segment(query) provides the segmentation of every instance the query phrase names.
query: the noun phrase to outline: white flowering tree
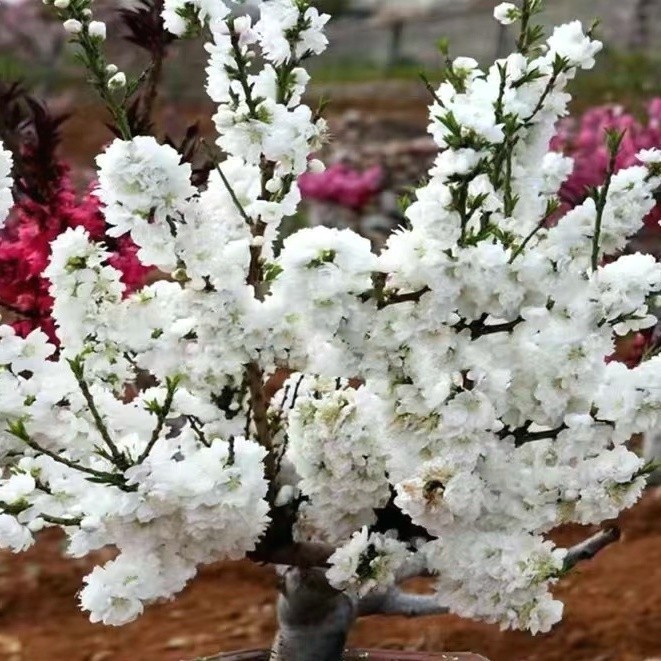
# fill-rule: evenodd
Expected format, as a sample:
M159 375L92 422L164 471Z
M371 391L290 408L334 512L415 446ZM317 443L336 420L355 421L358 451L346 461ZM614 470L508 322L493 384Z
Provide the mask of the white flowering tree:
M86 576L79 602L95 621L118 626L137 618L151 601L175 597L203 563L246 557L281 567L280 630L274 646L284 660L338 660L349 628L357 616L375 613L429 614L449 611L511 628L546 631L561 618L562 606L548 590L564 573L614 540L618 533L606 529L571 549L557 548L545 535L561 522L596 524L634 504L644 487L646 466L625 444L632 435L657 428L661 414L661 358L655 356L634 369L604 359L613 352L614 336L654 324L645 302L661 288L661 268L651 257L635 254L604 262L604 256L617 255L654 205L653 195L661 182L661 150L641 152L637 166L607 176L603 186L549 229L547 221L557 210L556 192L573 164L547 148L557 119L567 113L566 83L582 68L591 68L601 45L576 22L560 27L545 41L534 20L542 0L502 5L495 12L500 22L521 24L517 52L482 71L472 58L448 59L445 82L433 94L429 127L440 149L437 161L407 212L409 225L392 235L381 255L372 255L368 242L350 230L302 229L275 251L279 223L297 210L297 175L323 166L308 156L327 139L326 123L300 100L309 77L300 64L325 49L324 17L302 0L263 0L256 24L219 0L166 0L164 22L176 36L208 27L208 94L216 104L217 144L224 154L203 190L191 185L191 169L173 148L131 133L124 104L135 83L102 58L104 27L93 20L90 0L54 1L122 135L98 159L98 193L115 234L131 234L142 260L170 276L126 297L117 271L106 263L107 251L78 228L55 239L48 271L61 345L57 351L38 330L23 340L0 326L0 508L0 543L18 552L32 545L35 532L52 525L64 529L72 557L111 545L118 555ZM397 586L416 574L436 576L434 594L410 595ZM0 218L10 205L9 154L0 151ZM270 396L273 375L290 375L280 391ZM620 136L609 135L609 147L615 155Z

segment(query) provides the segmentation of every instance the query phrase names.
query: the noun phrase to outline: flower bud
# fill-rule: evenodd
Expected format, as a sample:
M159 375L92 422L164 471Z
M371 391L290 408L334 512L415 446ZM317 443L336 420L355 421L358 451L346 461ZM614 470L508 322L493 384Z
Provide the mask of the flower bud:
M494 12L494 16L498 22L499 22L503 25L509 25L517 21L521 16L521 10L514 4L508 2L504 2L495 7Z
M325 172L326 168L325 164L321 160L317 159L310 159L308 162L308 169L311 173L318 174Z
M102 41L106 39L106 23L99 21L92 21L89 25L88 30L90 37L97 39Z
M234 21L233 26L235 33L241 34L247 30L249 30L251 26L251 18L248 16L238 16Z
M66 32L73 35L79 34L82 30L83 26L81 22L75 19L69 19L63 22L63 26Z
M70 0L54 0L53 4L56 8L60 9L64 9L68 8L70 4Z
M272 193L276 193L281 189L282 185L282 179L279 177L273 177L267 182L265 187L268 192Z
M126 86L126 75L122 72L118 72L111 77L108 82L108 89L113 90L121 89Z

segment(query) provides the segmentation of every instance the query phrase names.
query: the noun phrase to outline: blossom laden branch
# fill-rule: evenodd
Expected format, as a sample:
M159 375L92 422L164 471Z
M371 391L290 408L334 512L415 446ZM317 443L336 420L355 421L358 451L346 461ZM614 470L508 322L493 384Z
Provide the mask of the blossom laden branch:
M78 462L70 460L60 454L51 451L41 446L36 442L32 438L27 431L24 422L20 419L9 424L7 431L13 436L20 440L37 453L42 454L50 458L57 463L72 469L89 475L93 480L111 485L116 486L125 491L131 491L135 489L127 485L123 475L101 471L87 467Z
M105 104L116 125L119 134L125 139L131 139L131 134L126 107L126 101L133 93L139 84L136 80L127 85L126 76L117 70L115 66L108 63L103 54L101 46L106 37L106 25L99 21L91 20L92 16L91 4L89 0L54 0L53 4L58 9L63 22L64 29L70 34L72 41L80 46L78 57L90 74L90 81Z
M39 518L50 524L65 527L70 527L79 526L82 521L80 517L76 518L60 517L43 513L39 513ZM28 503L23 503L11 504L1 501L0 502L0 511L13 516L17 516L31 507Z
M326 47L325 17L303 0L259 1L260 20L232 14L230 4L197 0L164 0L163 20L178 36L209 25L207 92L216 105L217 146L228 156L200 189L184 154L145 135L116 141L99 158L98 193L114 235L131 235L143 260L168 276L129 295L107 251L78 228L54 240L48 269L61 354L38 331L24 338L0 328L0 408L29 428L2 434L2 457L26 474L0 479L0 500L11 504L39 489L26 471L55 486L63 522L81 516L80 526L64 526L78 548L115 545L118 556L88 576L80 600L93 619L119 625L136 618L149 603L179 592L202 563L230 557L313 569L327 593L350 607L368 594L391 594L370 608L413 615L444 610L530 631L547 631L562 612L549 587L565 567L566 552L546 538L549 520L604 521L634 503L644 485L640 459L625 446L628 438L649 429L661 407L658 357L630 370L606 361L614 334L650 324L646 300L661 288L661 268L651 258L629 254L591 272L595 204L575 208L542 233L570 161L557 153L542 153L556 122L567 110L566 82L580 69L590 69L601 46L576 22L557 28L543 46L532 20L540 1L495 8L505 22L523 21L520 50L484 70L471 58L448 59L448 74L433 96L429 125L440 155L406 211L407 222L375 256L368 241L349 230L305 228L277 243L283 220L297 212L299 175L324 168L310 156L325 140L327 126L302 100L309 77L301 62ZM601 225L600 252L617 255L654 203L661 152L648 149L636 167L613 174ZM0 543L18 549L31 542L32 510L1 520ZM413 571L435 575L435 596L409 595L395 587ZM144 460L114 475L113 448ZM65 358L85 352L85 373L73 379ZM99 429L89 443L90 416ZM136 392L136 374L148 377ZM174 393L172 374L182 375Z
M593 196L596 209L594 233L592 243L592 251L591 260L592 270L596 271L599 265L600 242L602 229L603 216L609 200L609 194L617 164L617 159L620 147L625 134L624 131L620 132L608 131L606 136L609 155L609 161L604 185L598 191L594 191Z
M105 423L102 418L84 375L84 360L79 356L73 359L69 359L68 363L77 382L91 414L98 431L111 454L106 457L111 460L120 470L124 471L130 467L130 462L126 456L120 451L112 439Z

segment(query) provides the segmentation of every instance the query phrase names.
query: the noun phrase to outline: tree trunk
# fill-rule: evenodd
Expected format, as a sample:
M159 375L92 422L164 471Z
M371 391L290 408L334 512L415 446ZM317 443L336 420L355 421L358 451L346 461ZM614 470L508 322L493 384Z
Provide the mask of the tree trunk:
M357 616L357 606L348 596L333 589L328 583L322 570L312 569L308 570L288 568L283 576L281 592L277 606L279 629L274 642L271 659L275 661L341 661L348 633Z

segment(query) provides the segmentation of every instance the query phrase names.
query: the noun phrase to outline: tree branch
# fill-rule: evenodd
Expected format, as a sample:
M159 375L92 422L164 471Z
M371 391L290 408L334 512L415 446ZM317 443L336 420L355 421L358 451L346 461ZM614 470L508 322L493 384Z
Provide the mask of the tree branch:
M120 470L124 471L128 469L130 464L125 455L120 451L111 438L107 428L96 406L95 401L87 383L84 378L84 363L78 356L76 359L68 360L69 364L94 421L96 427L104 442L110 451L111 455L111 460Z
M557 438L559 434L569 428L564 423L557 428L544 430L536 432L530 432L529 428L532 423L528 422L524 426L514 429L505 426L498 434L500 439L504 439L509 437L513 437L517 448L527 443L542 440L549 439L553 440Z
M504 332L510 332L524 320L520 317L512 321L499 324L485 324L486 314L484 316L469 323L464 320L452 327L458 332L468 329L471 334L471 339L475 340L483 336Z
M406 302L418 302L424 294L432 290L426 286L417 291L400 294L392 294L379 301L377 305L378 309L382 309L391 305Z
M578 563L592 559L602 550L611 544L617 542L621 536L620 530L616 527L605 529L580 543L569 548L563 567L563 572L567 572L576 566Z
M157 422L150 438L144 450L137 460L137 464L142 464L146 459L159 438L172 407L174 397L179 381L177 377L172 378L166 377L167 394L163 406L157 408Z
M327 566L328 560L335 550L330 544L305 543L293 543L289 545L273 549L262 549L249 554L249 558L255 562L262 563L292 566L305 569Z
M360 600L358 606L358 616L383 615L397 615L409 617L417 617L431 615L439 615L448 613L448 609L440 605L436 595L424 595L408 593L397 588L393 588L385 593L368 595Z
M128 486L123 475L105 472L89 468L77 462L68 459L41 446L31 438L24 426L23 422L19 420L8 427L7 430L10 434L22 441L29 447L39 454L47 456L57 462L70 468L92 476L94 481L104 482L117 487L125 491L135 491L137 488Z

